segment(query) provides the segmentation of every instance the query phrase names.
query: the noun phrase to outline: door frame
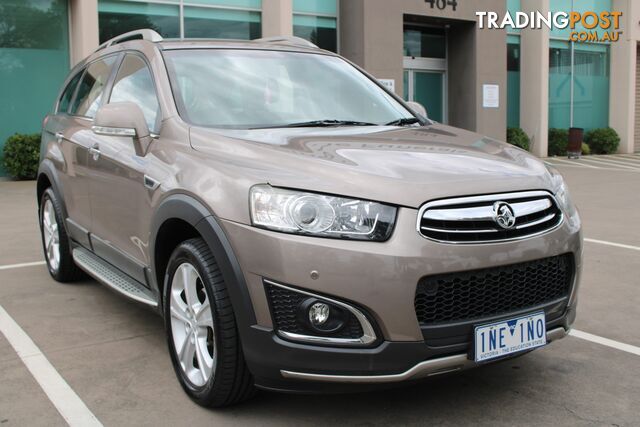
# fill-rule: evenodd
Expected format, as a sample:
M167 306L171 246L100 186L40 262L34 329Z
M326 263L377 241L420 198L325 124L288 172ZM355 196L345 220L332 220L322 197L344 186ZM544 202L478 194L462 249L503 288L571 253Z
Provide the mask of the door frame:
M442 123L447 124L448 120L448 93L447 89L448 85L448 77L447 60L438 58L408 57L403 57L403 72L408 72L408 76L407 101L414 101L415 72L425 72L429 73L442 74L443 77L442 82L442 110L443 112ZM429 113L427 110L427 116Z

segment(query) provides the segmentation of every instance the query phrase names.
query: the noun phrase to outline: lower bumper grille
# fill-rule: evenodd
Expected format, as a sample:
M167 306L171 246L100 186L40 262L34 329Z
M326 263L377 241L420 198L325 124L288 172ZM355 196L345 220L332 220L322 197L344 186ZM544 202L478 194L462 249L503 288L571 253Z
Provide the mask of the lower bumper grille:
M414 302L417 317L421 325L433 325L479 319L535 307L568 298L574 271L573 255L565 254L533 261L491 268L425 277L419 281Z
M279 331L303 335L317 335L317 331L314 331L305 326L300 320L298 316L298 312L300 305L310 296L281 287L266 283L265 285L275 327ZM361 325L357 318L351 313L347 313L347 317L345 325L342 329L334 333L330 334L331 338L346 339L357 339L363 337L363 330Z

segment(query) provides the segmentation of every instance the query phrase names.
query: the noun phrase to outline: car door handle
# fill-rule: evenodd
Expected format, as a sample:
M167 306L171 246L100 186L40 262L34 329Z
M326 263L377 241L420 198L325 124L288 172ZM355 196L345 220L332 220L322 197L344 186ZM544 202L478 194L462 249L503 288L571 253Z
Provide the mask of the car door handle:
M57 143L61 143L64 137L64 136L61 132L57 132L56 131L55 136Z
M158 181L145 174L143 178L145 187L151 190L155 190L161 184Z
M94 146L88 149L89 153L92 157L94 161L97 161L99 158L101 153L98 145L94 145Z

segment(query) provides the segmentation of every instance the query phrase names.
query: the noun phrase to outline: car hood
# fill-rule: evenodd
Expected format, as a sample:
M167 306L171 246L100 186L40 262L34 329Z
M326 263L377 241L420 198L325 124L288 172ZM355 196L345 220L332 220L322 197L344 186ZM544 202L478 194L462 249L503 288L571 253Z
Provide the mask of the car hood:
M447 197L527 190L551 189L551 177L543 162L521 149L471 132L439 124L420 127L350 127L231 130L192 128L190 133L193 149L237 164L239 177L278 186L375 200L404 206L417 207L429 200Z

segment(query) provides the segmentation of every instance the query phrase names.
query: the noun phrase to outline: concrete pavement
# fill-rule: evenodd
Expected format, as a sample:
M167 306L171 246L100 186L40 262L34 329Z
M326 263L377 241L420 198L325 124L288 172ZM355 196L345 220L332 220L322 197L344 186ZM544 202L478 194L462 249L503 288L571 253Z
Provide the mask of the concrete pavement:
M174 375L169 358L161 319L143 308L120 297L91 280L66 285L53 282L43 265L0 270L0 304L33 340L54 367L104 425L257 425L344 424L378 425L395 424L473 425L640 425L640 357L572 336L520 358L454 375L438 377L408 387L372 393L328 396L304 396L262 393L250 402L222 410L210 411L193 404L182 391ZM640 251L585 242L585 262L576 329L640 347ZM581 212L586 237L640 247L640 167L582 166L578 163L565 164L551 160L567 178L573 196ZM0 333L0 425L62 425L66 424L4 337ZM42 260L37 223L34 182L1 182L0 193L0 266Z

